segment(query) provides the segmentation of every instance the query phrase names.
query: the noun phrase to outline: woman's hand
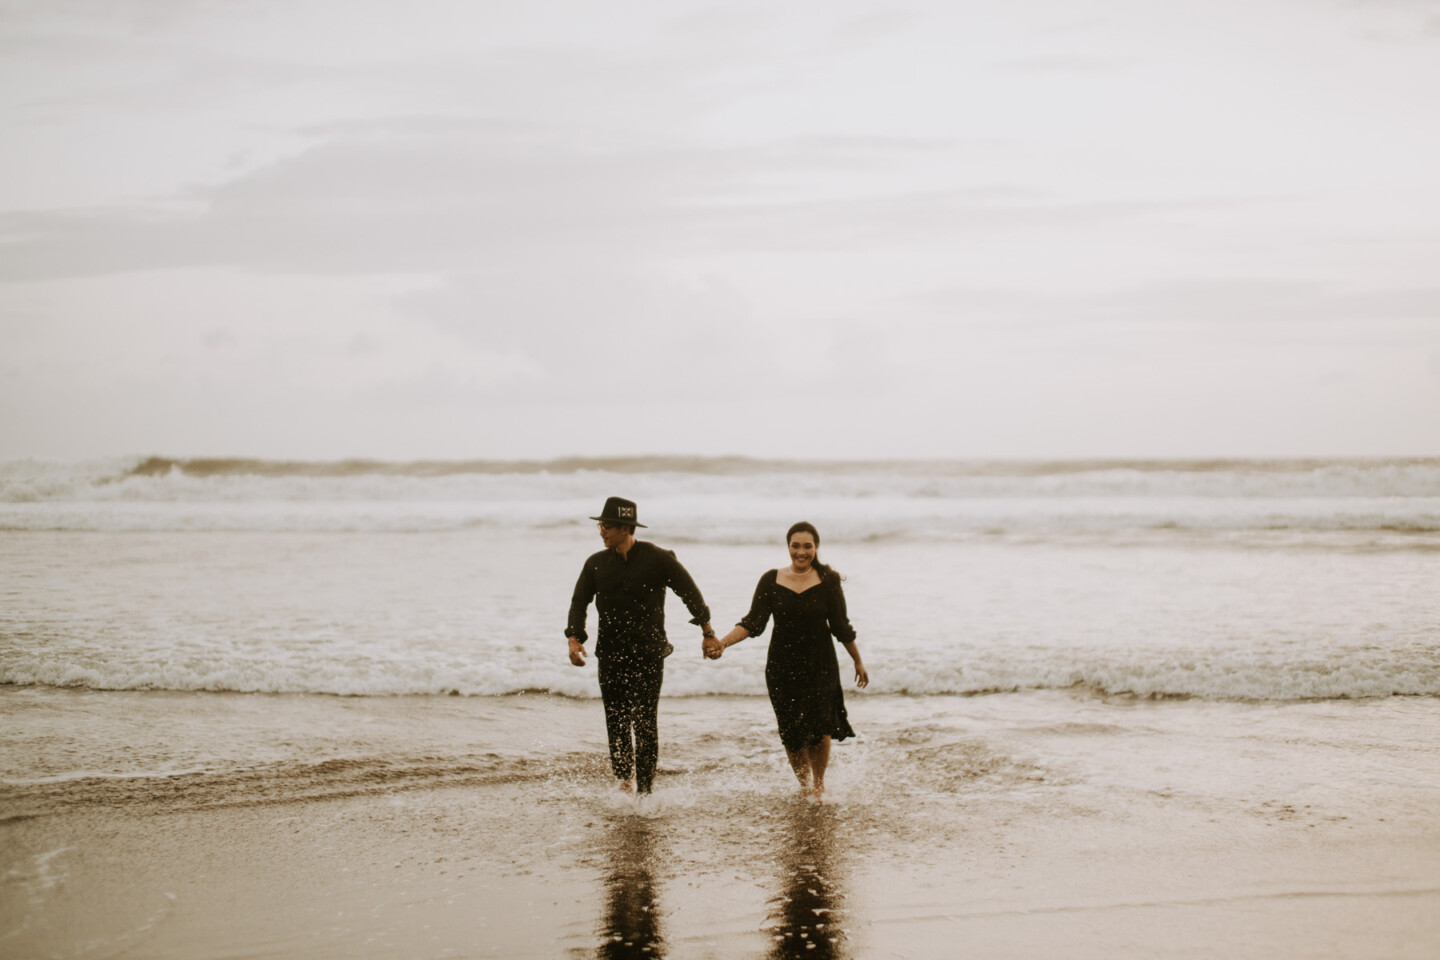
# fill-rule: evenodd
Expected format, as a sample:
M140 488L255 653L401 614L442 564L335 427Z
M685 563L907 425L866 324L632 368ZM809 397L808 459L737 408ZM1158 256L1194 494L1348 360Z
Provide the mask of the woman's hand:
M750 633L742 626L738 625L722 638L712 638L705 640L703 648L706 659L720 659L725 649L729 646L744 640Z
M862 662L856 660L854 665L855 667L855 680L858 687L865 688L869 683L868 673Z

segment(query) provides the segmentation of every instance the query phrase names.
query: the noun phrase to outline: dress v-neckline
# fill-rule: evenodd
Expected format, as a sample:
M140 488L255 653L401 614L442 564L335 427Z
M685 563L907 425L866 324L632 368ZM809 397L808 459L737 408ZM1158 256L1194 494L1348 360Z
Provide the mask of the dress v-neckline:
M801 596L822 585L823 579L814 583L802 590L797 591L785 585L779 581L777 571L776 584L778 588L783 589L797 596Z

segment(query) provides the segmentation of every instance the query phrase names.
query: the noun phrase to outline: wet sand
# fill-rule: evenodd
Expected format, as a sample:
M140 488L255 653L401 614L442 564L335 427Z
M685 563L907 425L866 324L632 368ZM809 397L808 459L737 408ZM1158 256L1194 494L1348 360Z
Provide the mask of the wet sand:
M314 712L360 711L372 729L404 721L456 741L457 715L530 726L543 717L555 763L511 759L462 779L396 775L396 765L316 758L304 786L277 786L270 766L246 778L202 772L156 777L46 777L7 787L0 808L0 952L9 957L958 957L1433 957L1440 948L1440 818L1434 817L1437 763L1422 746L1440 724L1433 700L1295 705L1118 703L1054 694L870 705L868 741L836 747L831 802L819 807L795 799L755 698L706 698L664 703L661 715L672 738L653 803L643 809L611 792L592 728L599 704L555 698L503 698L493 703L272 698L265 708L280 730ZM174 710L258 710L256 699L175 699ZM126 702L89 693L81 703L125 710Z

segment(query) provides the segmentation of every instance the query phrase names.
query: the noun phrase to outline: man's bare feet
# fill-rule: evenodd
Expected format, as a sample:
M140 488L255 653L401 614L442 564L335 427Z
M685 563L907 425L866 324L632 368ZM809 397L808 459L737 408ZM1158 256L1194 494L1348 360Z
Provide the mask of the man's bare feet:
M627 780L618 780L617 782L619 791L625 793L635 793L635 785L633 780Z

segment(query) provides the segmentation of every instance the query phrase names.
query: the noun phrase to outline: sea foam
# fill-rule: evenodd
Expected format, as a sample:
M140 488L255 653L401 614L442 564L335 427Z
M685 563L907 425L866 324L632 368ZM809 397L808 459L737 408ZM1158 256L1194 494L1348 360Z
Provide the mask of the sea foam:
M198 531L431 532L493 525L521 531L583 526L597 499L618 490L642 502L648 518L674 542L766 543L798 513L838 518L827 530L832 538L854 542L925 537L1171 535L1232 533L1360 535L1368 545L1440 548L1440 460L1001 463L807 463L792 461L701 460L559 461L550 464L209 461L110 460L71 464L13 461L0 464L0 529L15 531Z

